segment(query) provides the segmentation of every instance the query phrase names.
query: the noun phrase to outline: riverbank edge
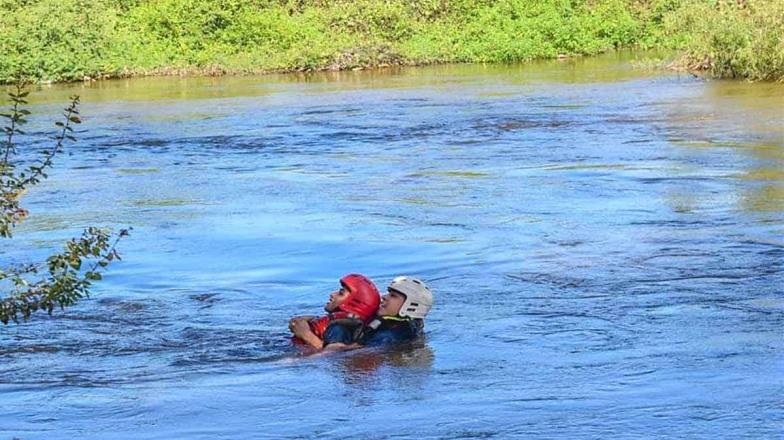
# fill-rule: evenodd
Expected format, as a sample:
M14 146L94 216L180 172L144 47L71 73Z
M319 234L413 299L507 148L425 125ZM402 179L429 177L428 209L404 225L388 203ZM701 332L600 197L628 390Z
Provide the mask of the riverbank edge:
M127 69L119 72L91 77L87 76L81 79L73 79L56 81L50 80L33 81L34 84L43 85L87 83L122 79L168 77L193 78L201 78L235 76L293 75L300 74L335 72L368 71L382 71L399 68L411 68L444 65L520 65L540 61L565 61L577 59L598 57L615 52L634 50L621 48L607 51L594 55L562 55L551 58L538 58L505 63L497 62L483 62L428 60L408 60L396 62L372 63L364 63L360 65L345 65L339 66L332 63L319 66L303 66L292 68L281 68L235 69L219 65L180 67L168 67L152 69ZM727 78L713 78L703 69L689 68L680 59L682 54L662 60L656 58L633 63L634 68L686 73L700 78L718 80ZM735 78L734 80L749 81L744 78ZM0 86L7 86L11 84L0 82Z

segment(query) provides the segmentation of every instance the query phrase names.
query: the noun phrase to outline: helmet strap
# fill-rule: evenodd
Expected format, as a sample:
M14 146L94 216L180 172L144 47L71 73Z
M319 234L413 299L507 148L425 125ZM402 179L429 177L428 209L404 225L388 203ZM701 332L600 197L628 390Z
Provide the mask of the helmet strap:
M413 318L407 317L402 317L398 315L394 316L384 316L380 317L381 319L389 321L408 321L412 319Z

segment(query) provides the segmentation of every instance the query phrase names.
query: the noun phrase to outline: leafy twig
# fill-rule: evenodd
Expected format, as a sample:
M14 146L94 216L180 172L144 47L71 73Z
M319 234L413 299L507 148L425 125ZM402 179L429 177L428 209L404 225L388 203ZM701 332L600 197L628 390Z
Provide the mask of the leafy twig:
M29 185L38 183L40 179L48 177L44 170L51 167L54 156L62 149L63 143L66 139L73 141L77 139L72 135L73 129L70 124L81 124L78 107L80 100L79 95L74 95L70 97L71 101L68 107L65 108L63 114L65 122L56 121L55 125L61 128L60 133L56 138L56 146L51 150L43 150L44 158L39 166L30 166L29 170L30 174L28 177L24 178L17 183L17 188L21 190Z
M14 286L14 293L0 300L0 322L6 324L11 321L18 323L20 318L27 320L35 311L44 310L51 315L56 305L62 309L73 304L78 300L88 296L92 281L102 280L101 269L106 267L111 261L121 259L116 247L120 240L130 234L128 229L120 230L113 242L110 243L111 234L107 230L91 227L86 229L80 239L73 239L66 243L65 251L51 256L47 259L48 274L45 279L31 283L19 273L1 272ZM87 271L81 271L84 262L92 259L96 260ZM29 265L23 272L36 273L39 269Z
M20 109L20 106L28 103L24 98L30 93L24 90L25 84L24 80L19 80L16 85L16 92L10 92L9 97L13 104L10 114L0 114L0 116L4 117L10 121L10 125L3 128L7 135L4 154L2 164L4 173L9 164L9 158L11 153L15 153L15 147L13 141L14 134L24 134L21 130L17 128L17 125L22 125L27 122L24 117L30 114L28 110Z
M108 230L92 227L85 229L80 238L68 241L63 252L54 254L47 258L45 263L24 265L0 271L0 288L11 287L11 293L0 299L0 322L6 324L11 321L18 323L20 318L26 320L37 310L46 310L50 315L56 306L64 308L89 295L89 290L93 281L102 280L101 270L114 260L121 259L116 247L122 238L130 234L128 229L120 230L114 239ZM0 173L0 237L11 238L12 228L27 216L27 211L20 206L19 199L26 189L47 178L46 170L52 167L54 157L61 151L66 140L75 141L72 124L79 124L79 96L72 96L70 104L64 109L64 121L55 123L60 129L53 149L43 151L39 163L29 166L26 172L16 173L12 161L16 151L14 135L23 133L17 126L26 123L25 116L31 114L21 106L28 103L24 98L28 95L20 82L15 92L8 93L13 105L10 114L1 114L11 123L3 129L7 135L5 149L0 151L2 158ZM48 273L38 281L31 281L45 266ZM86 261L93 262L87 270L81 269Z

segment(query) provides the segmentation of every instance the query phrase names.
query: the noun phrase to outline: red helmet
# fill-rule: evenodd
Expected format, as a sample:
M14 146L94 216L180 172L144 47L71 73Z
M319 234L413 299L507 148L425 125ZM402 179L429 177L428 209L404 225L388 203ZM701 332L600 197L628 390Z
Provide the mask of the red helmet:
M339 310L357 315L361 320L366 321L375 316L380 303L380 295L376 287L372 281L363 275L357 274L349 274L340 279L341 286L346 289L349 293L348 297L338 306Z

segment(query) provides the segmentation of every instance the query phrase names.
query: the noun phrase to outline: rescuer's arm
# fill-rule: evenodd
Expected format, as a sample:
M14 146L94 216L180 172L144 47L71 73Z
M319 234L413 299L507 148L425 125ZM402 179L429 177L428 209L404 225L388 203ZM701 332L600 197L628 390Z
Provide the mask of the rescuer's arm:
M350 344L338 343L330 343L324 347L324 352L331 351L345 351L357 349L362 347L362 345L355 343Z
M317 316L311 315L302 315L300 316L295 316L290 319L290 322L296 320L302 320L309 321L313 319L317 318Z
M353 322L332 322L327 328L324 334L324 351L343 351L361 348L361 345L356 343L357 335L357 324Z
M311 331L309 323L309 319L304 319L305 317L295 317L290 320L289 327L293 335L301 339L309 345L317 349L323 349L323 341Z

